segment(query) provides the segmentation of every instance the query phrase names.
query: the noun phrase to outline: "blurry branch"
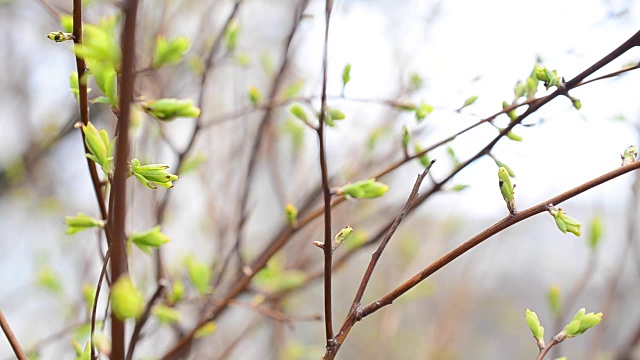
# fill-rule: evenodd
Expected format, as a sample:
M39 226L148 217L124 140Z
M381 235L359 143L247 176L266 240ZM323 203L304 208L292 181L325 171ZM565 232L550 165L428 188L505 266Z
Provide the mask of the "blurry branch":
M132 360L136 345L140 337L140 334L144 325L149 318L151 314L152 307L156 300L162 295L164 290L166 286L166 280L163 279L158 282L156 289L151 298L147 303L145 307L144 311L142 315L136 322L135 327L130 339L129 343L129 347L127 353L126 360Z
M600 176L563 193L524 210L518 212L514 215L508 216L476 235L437 260L381 298L349 314L337 338L338 342L342 344L348 333L355 323L367 316L390 304L400 296L434 273L465 253L494 235L534 215L548 211L549 204L557 205L586 191L622 175L640 168L640 161L621 167Z
M45 0L37 0L49 13L57 22L59 20L60 16L59 12L50 4Z
M0 309L0 327L5 335L5 336L10 344L17 359L22 360L27 360L27 357L21 347L10 326L8 322Z
M95 347L93 346L93 342L95 330L97 311L98 302L104 277L106 276L107 268L109 261L111 251L107 250L103 262L95 293L91 310L90 338L91 340L91 360L97 360L98 358L97 354L95 354ZM105 317L106 320L106 314Z
M332 6L332 0L325 0L325 27L322 58L322 81L321 100L319 120L319 124L317 128L317 133L319 145L319 163L321 174L321 181L324 206L324 244L323 248L324 260L324 312L326 345L327 353L335 353L337 346L334 338L333 327L332 302L332 262L333 248L331 238L332 234L331 221L331 205L332 193L330 188L325 145L325 123L327 111L326 107L327 97L327 69L328 47L329 29Z

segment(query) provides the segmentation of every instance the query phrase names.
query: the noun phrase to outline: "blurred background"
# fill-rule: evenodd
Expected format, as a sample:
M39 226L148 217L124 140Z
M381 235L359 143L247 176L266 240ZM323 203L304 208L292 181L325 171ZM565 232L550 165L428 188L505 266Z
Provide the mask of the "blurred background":
M185 278L185 257L209 264L213 274L213 297L222 296L234 279L238 264L223 268L240 231L243 240L242 257L250 262L286 227L285 204L311 205L301 216L322 205L317 190L320 180L315 132L289 114L289 103L298 102L318 111L322 79L324 1L262 0L232 1L141 1L138 28L138 99L191 98L201 106L203 127L187 157L200 165L183 173L173 189L151 191L130 179L128 230L142 231L159 224L172 241L163 247L164 265L172 282ZM347 118L326 131L327 155L332 187L370 177L402 159L401 128L406 124L414 142L427 147L501 110L502 101L512 102L515 82L528 78L536 61L570 80L639 30L640 3L632 1L579 0L557 1L446 1L336 0L330 27L328 69L328 105L342 110ZM638 174L630 173L561 204L564 210L583 224L581 238L559 232L551 216L543 213L503 231L444 268L389 306L356 324L339 353L339 359L535 359L538 350L524 319L525 308L536 311L550 339L580 307L605 314L600 326L562 344L554 355L577 359L640 359L637 343L640 336L640 247L638 235L638 192L631 190ZM71 13L71 1L0 0L0 123L0 307L23 346L41 359L73 358L72 338L85 344L87 312L82 293L83 284L96 285L102 262L99 232L65 235L64 217L79 212L99 216L79 133L72 125L79 121L77 104L69 88L69 77L75 66L71 44L50 42L45 34L60 29L58 16ZM628 145L639 144L638 74L634 72L586 85L570 92L583 103L578 112L567 98L557 98L513 129L524 141L501 140L491 153L515 172L517 206L522 210L620 166L620 155ZM324 352L324 323L316 318L322 315L322 252L310 243L322 239L322 220L318 218L294 234L269 266L294 276L293 284L277 284L259 277L217 321L217 332L196 344L191 359L318 359ZM495 160L486 156L472 163L405 219L386 250L363 299L365 303L375 301L421 269L507 214L497 185ZM333 230L351 225L358 241L367 241L399 212L423 166L415 159L379 179L392 187L388 194L377 200L348 201L334 208ZM160 124L144 114L132 129L132 157L175 167L193 132L194 118ZM497 128L485 123L428 154L436 162L420 193L448 176L457 165L473 156L498 134ZM344 246L335 255L353 254L334 274L334 323L342 324L374 247ZM187 284L187 301L176 308L184 315L179 325L168 327L151 320L134 358L151 359L161 356L184 330L192 328L202 302ZM183 62L154 71L146 71L158 36L187 36L192 44ZM154 259L132 248L128 268L148 299L155 289ZM93 23L118 13L115 1L85 0L84 22ZM114 134L116 119L106 104L91 104L91 122ZM232 15L238 42L223 42L206 70L207 57ZM393 105L401 102L426 103L435 108L423 121ZM247 168L260 123L269 117L256 158L255 175L247 182ZM639 61L640 55L635 48L597 73L603 75ZM603 234L597 246L589 246L593 219L602 223ZM248 92L253 85L263 94L262 106L252 107ZM268 317L251 305L257 301L283 316ZM5 338L0 341L0 360L13 358ZM561 308L550 307L548 292L560 291ZM343 88L341 75L346 64L351 64L351 81ZM164 217L157 212L168 190L171 194ZM243 195L248 192L245 224L240 224ZM470 96L478 96L476 103L458 110ZM90 99L100 95L98 87L91 83ZM509 121L503 114L495 123L504 127ZM98 314L107 306L102 293ZM203 70L209 74L203 88Z

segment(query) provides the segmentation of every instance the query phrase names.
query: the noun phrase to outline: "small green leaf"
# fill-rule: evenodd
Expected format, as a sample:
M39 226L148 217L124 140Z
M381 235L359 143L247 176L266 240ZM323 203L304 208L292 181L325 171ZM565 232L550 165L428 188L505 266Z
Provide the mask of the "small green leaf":
M153 100L142 102L141 105L144 111L158 120L163 121L171 121L179 117L196 118L200 116L201 110L193 104L191 99L187 99L165 98L166 99Z
M343 89L344 89L351 78L350 74L351 68L351 64L349 63L344 66L342 73L342 79Z
M308 118L306 113L302 106L296 103L291 106L290 111L295 117L301 120L306 123L308 123Z
M304 85L304 81L302 80L297 80L282 90L282 97L285 99L291 99L299 95Z
M151 310L152 315L156 317L162 325L168 325L179 322L181 320L181 316L180 312L173 308L163 305L155 305Z
M71 15L67 15L63 14L61 15L60 16L60 24L64 32L71 33L73 32L73 16Z
M192 284L196 289L200 296L205 294L209 291L212 275L210 267L204 263L196 260L192 257L186 257L186 265L189 278Z
M293 204L290 203L285 206L285 214L287 221L287 222L290 226L295 227L297 226L297 222L298 210Z
M416 73L412 73L410 76L409 81L410 91L414 91L418 90L424 86L424 81L420 75Z
M95 294L96 290L94 286L88 283L84 283L82 287L83 300L86 308L87 308L88 312L90 312L93 306L93 304L95 300Z
M512 215L516 213L516 209L514 193L513 187L511 183L510 177L508 171L504 167L500 167L498 172L499 182L499 186L504 200L507 205L509 211Z
M411 139L411 136L408 129L406 125L403 125L402 130L402 142L403 148L406 151L408 145Z
M556 209L555 207L551 206L548 211L553 216L557 226L560 230L564 233L570 232L579 237L581 235L580 230L581 224L575 219L569 216L560 208Z
M389 190L389 186L385 184L375 181L375 179L369 179L367 180L363 180L350 184L348 184L338 189L337 190L337 195L343 196L347 198L357 198L368 199L375 198L379 197L383 195Z
M169 237L160 231L160 226L156 226L142 233L135 232L130 236L129 241L133 242L138 248L147 254L150 254L150 249L156 249L170 241Z
M426 167L430 164L430 160L428 155L429 154L425 153L424 154L418 157L419 162L425 167ZM414 150L416 154L422 153L424 150L418 143L414 144Z
M550 286L547 296L548 303L551 310L553 314L557 317L561 315L561 290L558 285Z
M362 230L354 230L349 238L349 242L348 240L344 245L345 250L349 252L357 249L363 246L367 241L367 235L366 231Z
M168 296L168 300L170 304L175 304L182 300L184 297L184 290L185 292L184 284L179 280L175 280L172 285L171 291Z
M416 110L415 115L418 122L418 123L425 119L425 117L432 113L434 109L434 107L428 104L424 103L420 103Z
M471 105L475 103L478 97L478 96L474 96L476 95L470 97L465 100L462 106L459 110L460 110Z
M498 167L503 167L508 173L511 178L515 178L516 176L514 172L513 172L511 168L502 162L496 159L494 159L495 162Z
M458 192L462 191L470 187L470 185L466 184L457 184L459 185L454 185L451 189L451 191L455 191Z
M59 276L54 271L50 266L46 265L39 269L37 274L36 285L41 288L50 292L57 295L62 293L62 283Z
M544 327L542 327L536 313L526 309L525 319L535 339L539 341L543 341L544 337Z
M224 38L225 46L227 51L231 52L236 49L238 36L240 29L239 23L235 19L229 23L229 24L225 30L224 34Z
M194 338L198 339L212 334L216 331L217 327L215 322L211 321L201 327L195 332L194 337Z
M174 37L171 41L167 41L166 37L160 35L156 40L156 45L154 57L152 62L152 66L155 70L166 64L170 64L171 65L176 64L181 61L190 46L190 42L188 38L183 36Z
M588 242L589 246L592 251L595 251L599 245L602 239L604 232L603 228L604 226L602 218L600 216L596 216L591 219L590 226L590 232Z
M136 318L143 314L144 308L144 300L141 294L134 286L129 276L121 276L111 288L111 305L113 313L121 320L124 320L128 318Z
M262 100L262 94L259 89L255 86L253 86L249 88L249 93L248 93L250 101L253 106L255 106L259 105Z
M142 184L151 189L156 189L156 184L166 188L173 188L173 182L179 178L177 175L171 174L166 171L170 166L163 164L156 164L140 165L140 161L134 158L130 162L130 173Z
M91 228L96 227L104 228L104 223L102 220L96 219L87 215L83 213L79 212L76 216L65 216L65 223L68 227L66 231L67 234L74 234L81 231Z
M48 38L53 41L58 42L71 41L75 38L74 37L72 33L67 33L60 31L56 32L51 32L47 34L47 38Z
M180 166L179 171L181 176L196 170L207 161L207 155L201 151L197 153L192 155L191 155L185 159Z

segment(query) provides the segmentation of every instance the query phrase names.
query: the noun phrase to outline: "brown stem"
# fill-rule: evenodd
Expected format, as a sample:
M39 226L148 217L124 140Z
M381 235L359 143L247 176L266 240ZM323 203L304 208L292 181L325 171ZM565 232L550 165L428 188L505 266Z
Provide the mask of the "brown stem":
M93 342L94 337L96 320L96 316L99 297L101 290L102 283L106 273L108 264L110 257L109 249L107 250L101 270L96 288L94 299L92 306L91 315L91 326L90 330L91 348L91 360L96 360L99 358L95 352L94 341Z
M127 353L126 360L132 360L136 345L140 337L140 334L151 313L151 310L155 302L162 294L164 290L165 286L163 285L167 280L159 282L155 292L147 303L143 314L137 321L129 343L130 344Z
M115 159L115 169L112 192L113 202L109 212L113 217L109 224L113 238L109 246L111 257L111 278L114 284L122 276L127 274L125 244L126 239L125 224L127 208L126 203L126 180L128 176L129 139L130 107L133 97L133 91L135 80L134 68L135 62L135 37L138 0L130 0L123 3L124 22L121 40L122 54L120 97L119 107L120 111L117 127L117 133ZM124 322L118 318L114 312L111 313L111 322L112 360L123 360L125 356L125 329Z
M13 332L8 322L0 309L0 327L4 333L12 348L16 357L20 360L27 360L27 357L24 352Z
M551 349L556 345L560 343L561 342L557 341L555 337L542 349L541 349L539 354L536 359L537 360L543 360L544 358Z
M322 61L322 90L319 123L317 131L319 146L319 160L321 172L322 184L322 189L324 204L324 245L323 249L324 257L324 315L325 325L326 347L328 353L333 353L336 349L333 330L332 303L332 257L333 253L331 221L331 200L332 196L329 181L325 144L325 126L326 112L327 90L327 69L329 29L332 6L332 0L325 0L325 28Z

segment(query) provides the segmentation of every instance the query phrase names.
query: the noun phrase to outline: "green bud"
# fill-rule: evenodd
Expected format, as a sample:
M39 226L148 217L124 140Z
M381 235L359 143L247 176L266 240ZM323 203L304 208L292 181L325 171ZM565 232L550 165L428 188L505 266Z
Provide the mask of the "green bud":
M196 117L200 116L201 110L193 104L191 99L184 99L167 98L163 99L146 101L141 103L142 109L147 113L156 119L162 121L171 121L179 117L198 118Z
M402 141L403 149L406 149L410 141L411 137L411 136L408 129L406 125L403 125L402 130Z
M128 276L121 276L111 288L111 305L113 313L120 319L124 320L128 318L138 318L144 311L144 299L137 289L136 289Z
M290 99L298 95L302 89L304 85L304 81L302 80L298 80L284 88L282 92L282 97L285 99Z
M197 330L194 335L194 338L198 339L212 334L216 331L217 327L215 322L211 321L209 322L208 322Z
M509 211L513 216L517 212L515 202L514 192L514 188L511 183L509 172L504 167L500 167L498 173L499 181L499 185L503 198L507 205Z
M527 85L526 83L527 89L527 99L531 99L535 98L535 95L537 91L538 85L538 80L534 77L529 77L527 80Z
M171 291L168 296L168 300L170 304L174 304L177 303L183 299L185 290L184 285L181 280L177 280L173 282L172 286Z
M569 216L560 208L556 209L554 206L549 206L549 213L554 217L557 227L564 233L570 232L576 236L580 237L580 228L581 224L575 219Z
M130 173L131 175L135 176L138 181L150 189L156 189L156 184L166 188L172 188L173 186L172 182L178 179L178 175L171 174L166 171L169 167L168 165L160 164L156 164L140 165L140 161L135 158L131 160Z
M423 87L424 83L424 81L420 75L416 73L412 73L409 80L410 90L414 91L419 89Z
M518 116L516 113L515 109L513 109L507 112L506 113L510 120L513 121L517 120ZM503 110L508 108L511 106L505 101L504 100L502 104Z
M209 291L212 274L209 266L202 262L200 262L189 256L186 260L186 265L189 278L191 282L201 296L205 294Z
M581 101L579 99L572 97L570 98L575 109L579 110L581 109Z
M624 166L630 164L635 161L636 157L637 157L638 151L637 147L633 145L632 145L627 148L626 148L624 152L621 156L622 162L621 166Z
M249 90L249 98L253 106L257 106L261 101L262 99L262 95L260 91L256 86L252 86Z
M353 230L353 228L349 226L347 226L342 229L336 234L332 243L332 251L335 251L351 234Z
M416 120L417 118L418 123L422 121L428 115L433 112L434 108L434 107L428 104L424 103L420 103L415 112Z
M463 105L460 109L460 110L471 105L475 103L478 97L474 95L466 99Z
M89 151L86 157L100 165L104 173L107 174L111 171L115 142L109 140L108 133L103 128L99 131L95 128L91 122L86 125L81 126L85 136L85 143Z
M229 24L225 30L224 35L225 44L227 51L231 52L236 49L237 44L237 40L240 29L240 27L237 21L233 20Z
M135 232L130 236L129 241L131 241L141 250L147 254L150 254L150 248L156 249L170 241L169 237L160 231L160 226L156 226L145 232L141 233L137 233Z
M71 33L73 32L73 16L71 15L60 15L60 24L64 32Z
M74 339L72 339L72 344L75 350L77 356L73 359L76 360L91 360L91 343L87 342L83 350L78 342ZM30 356L29 359L31 359Z
M340 121L338 120L343 120L347 117L346 116L341 110L334 108L332 108L328 110L328 114L331 118L333 120Z
M423 166L426 167L430 164L430 160L427 153L424 154L418 157L418 159ZM418 143L414 144L414 149L416 153L420 153L424 151L424 150Z
M156 41L156 47L152 67L157 69L166 64L176 64L181 61L190 46L190 42L189 39L183 36L179 36L168 42L166 37L160 35Z
M343 69L342 76L343 89L351 79L350 75L351 65L350 63L347 63Z
M503 167L508 173L511 178L515 178L516 176L512 169L504 163L496 159L494 159L495 162L498 167Z
M179 322L181 318L180 312L173 308L163 305L155 305L151 310L151 314L155 316L159 321L163 325L167 325Z
M297 226L297 222L298 210L293 204L290 203L285 206L285 213L287 221L287 222L290 226L295 227Z
M526 309L525 318L528 325L535 339L544 343L544 327L542 327L536 313Z
M389 190L389 186L380 182L376 182L374 178L366 180L362 180L351 184L346 185L336 190L338 195L346 197L347 199L352 198L375 198L379 197L383 195Z
M62 42L72 40L76 37L71 33L67 33L60 31L57 32L51 32L47 34L47 37L51 40L57 42Z
M302 106L296 103L291 106L290 111L295 117L301 120L306 123L308 123L308 117L305 111L302 107Z
M470 187L470 185L466 184L458 184L451 187L451 191L459 192L464 190Z
M510 131L505 135L511 140L520 142L523 140L521 136L517 135L511 131ZM505 129L503 128L498 128L498 131L501 132Z
M76 216L65 216L65 223L68 227L66 233L70 235L93 227L104 227L104 222L89 216L83 213L79 212Z
M603 228L603 222L601 216L595 216L590 223L590 233L588 243L591 250L595 251L600 243L604 233Z
M514 94L516 98L517 99L518 99L523 96L526 95L527 91L527 87L526 83L522 82L523 81L518 80L514 88Z
M582 334L590 328L595 326L600 323L603 315L602 313L594 314L593 312L586 314L585 308L581 308L576 314L570 323L566 325L562 333L565 337L569 338L577 336Z
M46 265L39 269L37 274L36 285L41 288L46 290L54 294L59 294L62 292L63 288L59 275L55 273L53 269L50 266Z
M547 296L549 306L552 312L555 316L559 316L561 313L561 290L558 285L554 285L549 288Z

